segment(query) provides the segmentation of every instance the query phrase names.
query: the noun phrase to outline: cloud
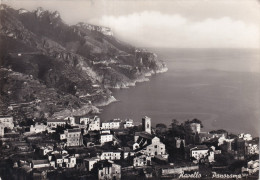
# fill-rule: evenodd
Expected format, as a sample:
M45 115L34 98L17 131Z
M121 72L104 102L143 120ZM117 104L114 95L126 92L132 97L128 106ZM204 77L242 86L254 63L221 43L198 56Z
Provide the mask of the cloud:
M259 48L260 37L258 24L249 23L239 20L235 20L229 17L215 18L210 18L198 20L195 21L187 18L179 14L165 14L158 11L144 11L142 12L119 16L103 16L99 19L92 20L93 23L111 27L116 34L118 36L124 40L141 46L160 47L180 47L203 48Z

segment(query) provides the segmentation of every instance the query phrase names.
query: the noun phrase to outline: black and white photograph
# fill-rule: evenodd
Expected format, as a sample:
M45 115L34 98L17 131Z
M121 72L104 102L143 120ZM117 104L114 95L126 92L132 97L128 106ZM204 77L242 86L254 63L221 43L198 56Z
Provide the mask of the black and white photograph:
M202 179L259 180L260 90L260 0L0 0L0 180L145 180Z

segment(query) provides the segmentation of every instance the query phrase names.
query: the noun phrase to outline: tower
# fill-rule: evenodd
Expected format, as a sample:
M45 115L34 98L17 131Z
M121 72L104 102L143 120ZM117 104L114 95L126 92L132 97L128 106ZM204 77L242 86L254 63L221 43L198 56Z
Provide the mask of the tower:
M151 134L151 118L150 118L146 116L143 118L142 119L142 130L150 134Z

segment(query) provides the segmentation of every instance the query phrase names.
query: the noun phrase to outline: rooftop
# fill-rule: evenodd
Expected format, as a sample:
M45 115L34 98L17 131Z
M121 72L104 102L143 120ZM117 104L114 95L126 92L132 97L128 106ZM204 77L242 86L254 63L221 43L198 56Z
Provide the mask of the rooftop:
M192 150L208 150L209 148L205 145L192 145L187 147L191 148L189 149Z
M65 123L69 121L66 120L58 119L50 119L46 121L49 122L65 122Z
M34 165L43 164L48 164L50 162L46 159L42 160L32 160L32 162Z
M135 136L137 136L147 139L152 139L155 137L153 135L146 132L137 132L136 131Z

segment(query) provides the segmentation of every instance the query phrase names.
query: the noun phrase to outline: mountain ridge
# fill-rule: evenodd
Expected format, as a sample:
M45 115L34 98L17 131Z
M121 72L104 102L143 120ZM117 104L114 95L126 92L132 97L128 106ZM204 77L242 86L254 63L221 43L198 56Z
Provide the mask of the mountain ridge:
M1 109L7 109L1 113L15 112L17 119L22 119L21 117L31 118L35 117L40 118L48 118L62 116L62 112L67 112L66 115L71 114L83 115L89 113L97 113L100 111L95 106L105 105L116 100L108 88L125 88L130 86L134 86L136 82L148 81L147 75L156 73L165 72L167 68L163 61L157 59L156 54L121 42L115 38L110 28L93 25L86 23L80 23L70 26L64 23L57 11L51 12L38 8L34 11L28 11L24 9L15 10L1 3L0 12L0 44L2 48L0 50L0 63L1 67L0 72L2 75L0 79L1 86L0 90L1 94ZM31 112L20 104L28 102L35 102L28 107L35 109ZM16 108L14 108L9 104L14 104ZM39 87L43 88L40 90L35 90ZM44 91L52 93L44 93Z

